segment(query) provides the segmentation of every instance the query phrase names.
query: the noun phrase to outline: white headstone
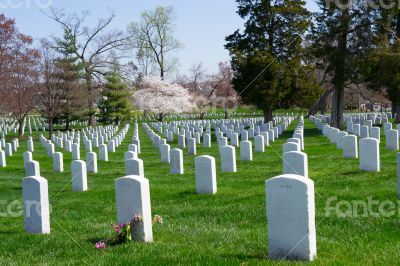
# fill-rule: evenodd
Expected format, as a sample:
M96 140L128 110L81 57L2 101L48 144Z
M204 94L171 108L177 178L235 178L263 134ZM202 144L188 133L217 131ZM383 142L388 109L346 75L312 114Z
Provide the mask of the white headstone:
M170 151L170 173L173 174L184 174L183 159L183 155L182 150L178 149L173 149L171 150Z
M363 171L379 172L380 170L380 161L379 148L379 144L378 140L371 138L360 139L360 169Z
M341 145L343 148L343 156L346 158L358 158L358 147L357 136L353 135L348 135L343 137Z
M40 167L39 162L35 161L32 160L25 163L24 164L26 172L26 175L27 177L32 176L40 176Z
M119 224L127 224L131 222L134 217L141 218L131 229L131 235L133 240L149 242L153 242L150 195L149 182L148 180L142 176L131 175L120 178L115 181L116 204L118 221Z
M196 188L196 192L199 194L215 194L217 191L216 168L215 158L210 156L204 155L206 156L200 156L195 159L195 166Z
M24 205L24 227L26 232L37 234L50 234L50 215L48 193L48 185L47 180L42 177L38 176L27 176L22 181L23 207Z
M94 152L89 152L87 153L86 154L87 172L93 173L97 173L98 172L97 159L97 154Z
M370 137L373 138L378 139L376 140L380 141L380 128L378 127L371 127L370 130Z
M166 144L162 145L161 146L160 148L161 162L170 163L170 145Z
M282 149L282 153L284 153L294 151L300 152L301 151L300 149L300 145L296 143L292 142L288 142L284 144L283 143Z
M235 147L231 146L225 146L220 148L221 168L222 172L235 172L237 171L236 166L236 154Z
M3 150L0 150L0 167L5 167L7 166L6 162L6 158L5 153Z
M268 251L270 259L281 260L285 259L290 260L295 260L312 261L317 255L316 247L315 202L314 195L314 184L312 180L298 175L282 175L270 179L266 181L266 207L268 230Z
M212 147L211 146L211 135L209 134L204 134L203 137L203 147L208 148Z
M60 152L57 152L53 153L53 171L56 172L64 172L63 158L63 154Z
M389 150L398 150L399 148L399 135L397 130L393 130L387 130L386 133L386 148Z
M196 155L197 151L196 146L196 139L194 138L189 138L188 141L188 154L191 155Z
M242 161L251 161L253 160L252 149L252 143L249 141L241 141L240 146L240 156Z
M25 163L29 161L32 161L32 153L30 151L26 151L26 153L25 151L23 155L24 163Z
M144 177L144 167L143 160L139 159L129 159L125 161L125 171L126 175L133 175L140 176Z
M76 143L72 144L72 160L80 160L80 145Z
M86 162L80 160L76 160L71 162L71 166L72 184L72 190L75 192L80 192L87 191L87 171Z
M137 159L138 157L136 153L131 151L127 151L129 152L125 152L124 155L124 159L125 161L131 159Z
M100 161L108 161L108 149L107 145L103 144L99 145L99 157Z
M283 174L289 174L300 175L308 178L308 161L307 154L301 152L291 151L293 152L288 152L283 154Z
M259 152L263 153L265 150L264 141L264 137L262 135L258 135L254 137L255 148L255 152Z

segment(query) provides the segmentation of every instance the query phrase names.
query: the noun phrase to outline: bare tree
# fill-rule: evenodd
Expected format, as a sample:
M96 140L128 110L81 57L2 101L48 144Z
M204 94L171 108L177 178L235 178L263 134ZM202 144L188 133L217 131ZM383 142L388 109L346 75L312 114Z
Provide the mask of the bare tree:
M182 47L182 44L173 36L175 25L175 15L172 7L158 7L154 10L146 11L143 13L139 22L133 22L129 27L129 31L132 36L135 48L138 48L138 57L146 66L145 71L148 72L148 63L152 63L156 67L159 72L161 79L164 79L166 73L172 71L176 67L178 62L176 58L170 56L170 53Z
M233 77L233 72L229 62L221 62L218 64L219 68L218 73L211 78L210 84L212 89L209 95L209 99L210 98L214 97L213 104L224 108L225 118L228 118L228 109L233 107L238 102L239 98L236 91L235 91L231 82Z
M201 62L199 63L195 63L190 69L191 77L191 88L194 93L197 93L198 87L199 89L199 84L202 80L204 78L205 72L205 71Z
M63 69L59 68L57 64L57 58L55 54L55 51L43 42L42 43L40 66L40 79L38 96L38 102L37 107L40 113L47 119L49 134L49 138L51 137L53 130L53 125L54 119L62 114L63 110L63 100L65 99L67 91L64 87L66 85L63 81L62 77L62 73Z
M84 13L79 16L75 14L67 14L62 10L52 9L49 17L61 25L64 31L64 38L54 38L55 41L53 47L59 52L65 55L68 54L73 55L82 66L83 75L87 92L88 101L89 125L94 126L96 123L96 114L95 107L96 103L95 84L94 79L99 78L104 75L110 64L110 52L114 50L123 48L127 44L128 38L122 31L114 30L107 32L105 31L110 25L115 17L113 14L105 18L99 19L96 26L92 28L88 28L84 23L88 13Z

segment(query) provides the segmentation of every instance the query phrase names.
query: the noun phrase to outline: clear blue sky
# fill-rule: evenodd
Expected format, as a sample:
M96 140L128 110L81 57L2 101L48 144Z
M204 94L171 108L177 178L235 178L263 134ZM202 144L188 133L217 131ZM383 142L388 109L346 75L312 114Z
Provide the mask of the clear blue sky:
M216 71L218 62L230 59L227 52L223 47L225 36L229 35L242 26L243 22L236 13L236 4L234 0L0 0L0 9L6 16L15 18L20 31L37 39L53 35L59 36L62 32L57 24L42 14L51 6L64 9L69 12L79 13L83 10L90 11L89 25L96 23L97 18L107 16L111 10L117 15L112 27L125 31L128 24L139 19L141 14L144 10L153 9L157 6L174 6L177 16L177 25L176 36L184 44L185 48L179 51L178 56L181 65L180 72L185 74L195 62L202 62L208 72ZM315 10L315 0L306 0L309 9Z

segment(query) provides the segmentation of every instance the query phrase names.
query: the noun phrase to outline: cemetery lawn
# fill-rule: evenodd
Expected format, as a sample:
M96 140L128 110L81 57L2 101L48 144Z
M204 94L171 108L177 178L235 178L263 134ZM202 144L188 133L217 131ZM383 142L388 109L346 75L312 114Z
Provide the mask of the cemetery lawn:
M265 209L265 180L282 173L281 145L292 135L298 121L294 121L287 131L263 153L255 153L253 162L238 162L238 173L220 173L220 162L217 147L213 138L213 148L207 149L198 146L197 155L213 155L217 161L217 178L218 192L215 196L195 195L194 156L188 156L185 148L184 153L185 175L169 175L169 164L160 163L159 154L139 125L142 150L140 157L144 161L145 175L150 181L152 215L161 215L165 223L153 225L154 243L148 244L134 242L99 251L95 249L95 242L113 235L111 224L116 222L114 180L125 175L123 157L134 131L132 126L125 140L114 154L109 153L109 162L98 162L99 174L88 174L88 193L72 193L70 170L71 154L64 152L65 173L52 173L52 161L38 141L39 134L35 133L35 151L32 158L40 162L41 175L48 180L51 209L51 235L33 235L25 233L23 227L21 182L24 175L22 154L26 149L26 140L20 141L20 147L17 153L7 159L7 167L0 169L0 240L0 265L7 265L186 265L274 265L279 262L268 260L267 227ZM319 132L311 122L305 121L305 151L308 155L310 178L314 180L316 193L317 257L311 264L319 265L336 264L340 265L357 264L397 264L400 260L400 221L397 200L396 151L386 151L383 133L381 143L381 173L359 172L359 160L342 158L342 153ZM340 217L332 211L329 217L325 212L326 203L330 197L337 197L331 205L343 200L349 201L358 200L365 202L372 198L381 202L388 200L396 203L396 214L389 217L375 217L371 215L364 217ZM280 262L280 264L297 265L301 262ZM4 215L8 211L18 215ZM177 136L172 146L177 147ZM85 159L83 151L81 157Z

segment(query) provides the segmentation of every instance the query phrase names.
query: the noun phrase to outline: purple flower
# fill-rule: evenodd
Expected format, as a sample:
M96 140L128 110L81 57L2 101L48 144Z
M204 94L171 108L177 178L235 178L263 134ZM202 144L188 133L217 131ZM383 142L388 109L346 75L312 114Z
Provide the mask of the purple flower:
M95 247L97 248L95 249L105 249L107 247L105 243L103 241L99 241L101 242L96 243Z
M119 234L122 228L123 229L125 226L125 224L117 224L119 225L115 225L114 228L116 234Z

